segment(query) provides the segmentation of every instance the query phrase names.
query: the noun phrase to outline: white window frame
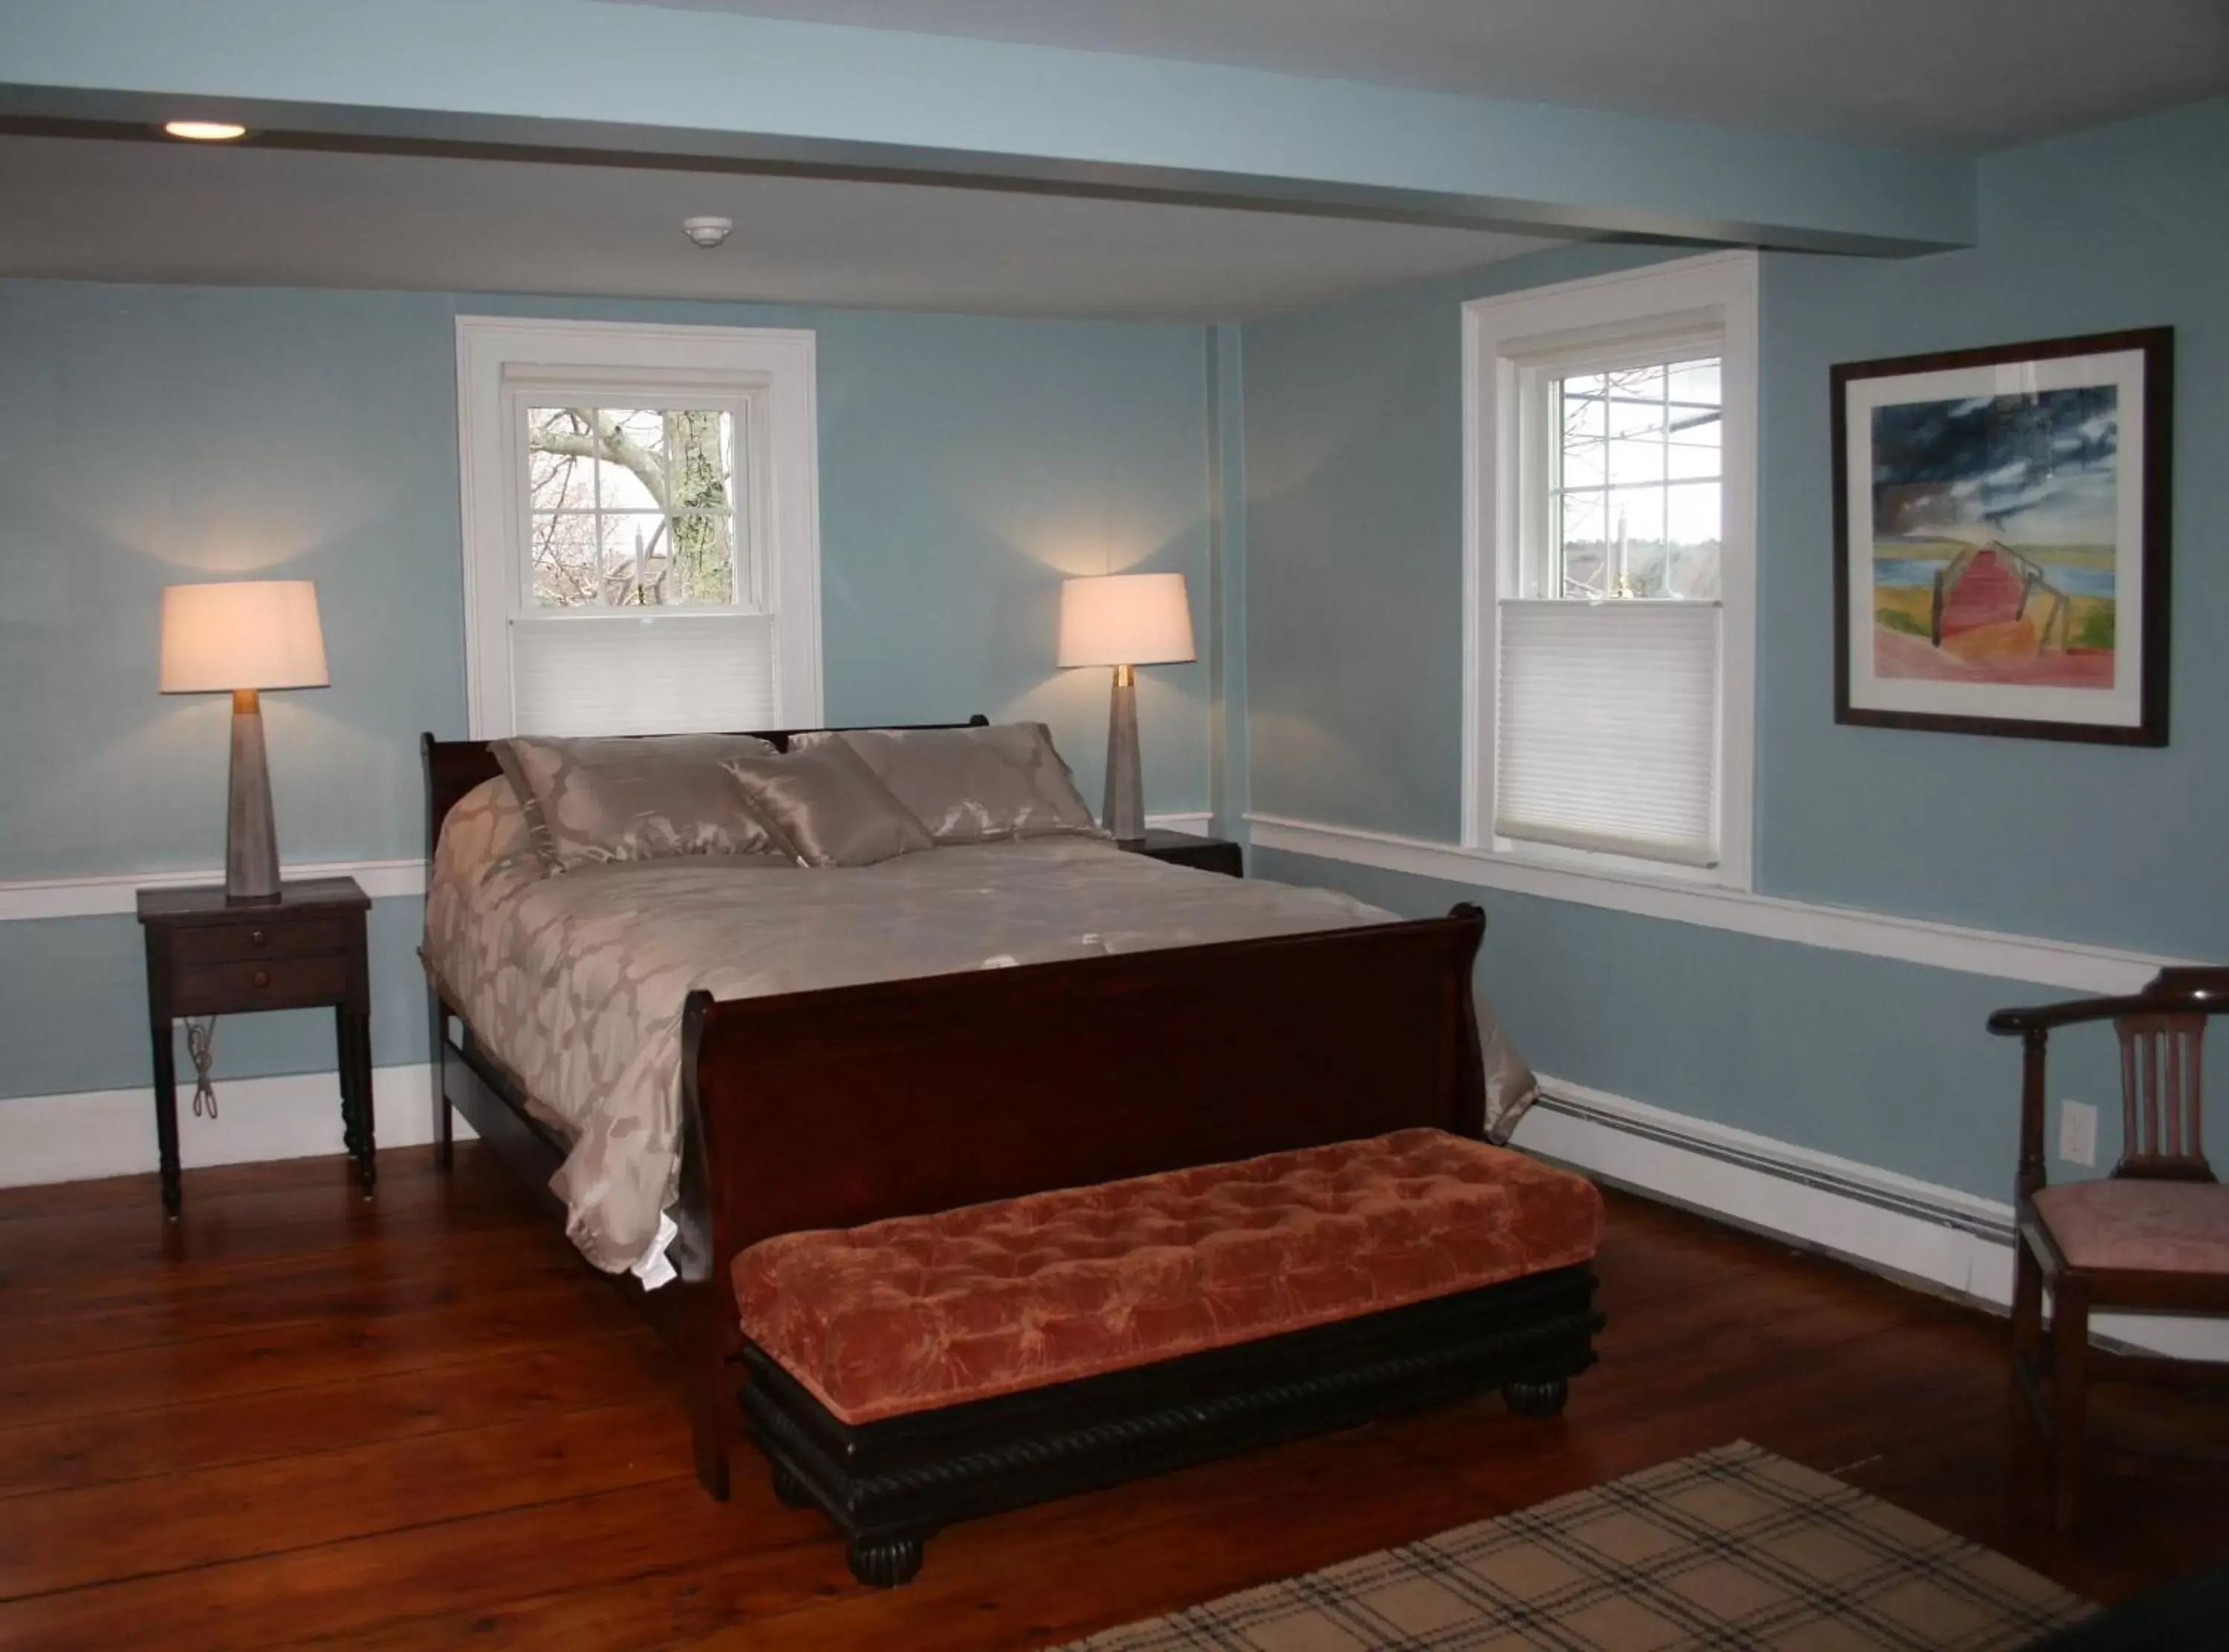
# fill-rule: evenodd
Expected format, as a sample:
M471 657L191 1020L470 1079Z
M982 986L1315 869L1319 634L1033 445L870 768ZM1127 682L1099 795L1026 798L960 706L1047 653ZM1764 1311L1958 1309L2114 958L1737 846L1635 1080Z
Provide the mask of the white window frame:
M459 317L456 320L468 714L471 738L492 740L514 733L511 629L530 584L526 560L529 509L522 404L594 399L607 405L678 400L748 411L748 438L737 444L751 566L738 566L736 607L612 611L618 623L699 623L724 613L775 615L775 726L809 727L823 722L815 335L808 330ZM581 615L578 624L614 623L601 615Z
M1462 845L1489 858L1622 879L1750 889L1752 884L1757 421L1757 254L1731 251L1471 301L1463 307L1464 520ZM1541 376L1621 364L1713 339L1721 366L1723 461L1721 486L1718 862L1709 868L1503 838L1493 832L1499 603L1518 595L1526 547L1543 542L1546 444Z

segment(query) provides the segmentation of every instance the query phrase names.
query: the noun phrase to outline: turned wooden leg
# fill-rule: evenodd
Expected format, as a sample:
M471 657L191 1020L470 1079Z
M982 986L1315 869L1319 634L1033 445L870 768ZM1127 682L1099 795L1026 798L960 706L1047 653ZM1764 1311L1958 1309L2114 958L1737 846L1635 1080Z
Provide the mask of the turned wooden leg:
M1568 1397L1568 1379L1557 1379L1546 1381L1518 1382L1506 1385L1501 1389L1508 1410L1513 1415L1532 1418L1553 1417L1562 1412Z
M2025 1402L2026 1383L2040 1380L2044 1368L2044 1340L2042 1314L2043 1282L2040 1265L2023 1235L2015 1233L2015 1275L2013 1295L2011 1323L2015 1397Z
M2059 1532L2070 1533L2074 1526L2082 1471L2086 1419L2087 1334L2088 1308L2086 1287L2061 1275L2057 1285L2052 1328L2052 1367L2051 1397L2050 1473L2053 1524Z
M815 1508L816 1501L804 1482L788 1464L777 1458L770 1463L772 1489L778 1500L786 1506L795 1508Z
M153 1082L159 1162L161 1196L167 1219L175 1222L179 1217L183 1201L178 1129L177 1121L174 1035L171 1021L165 1017L156 1019L151 1024Z
M910 1581L919 1572L922 1559L923 1540L915 1534L884 1534L851 1538L847 1546L847 1560L853 1576L861 1583L877 1588L896 1587Z

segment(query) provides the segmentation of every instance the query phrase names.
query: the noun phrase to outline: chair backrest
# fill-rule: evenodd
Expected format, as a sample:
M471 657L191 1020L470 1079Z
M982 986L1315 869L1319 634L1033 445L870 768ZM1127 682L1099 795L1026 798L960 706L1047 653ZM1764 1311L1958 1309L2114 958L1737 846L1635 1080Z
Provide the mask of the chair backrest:
M2202 1152L2203 1035L2209 1017L2229 1013L2229 966L2175 966L2161 970L2137 995L1999 1010L1988 1019L1991 1034L2019 1036L2024 1045L2018 1192L2023 1200L2045 1185L2046 1051L2049 1034L2054 1028L2110 1020L2121 1042L2123 1097L2123 1150L2114 1175L2200 1181L2216 1179Z
M2122 1015L2114 1021L2120 1044L2123 1111L2123 1148L2115 1175L2174 1179L2210 1179L2213 1174L2202 1151L2203 1047L2207 1016L2203 1013Z

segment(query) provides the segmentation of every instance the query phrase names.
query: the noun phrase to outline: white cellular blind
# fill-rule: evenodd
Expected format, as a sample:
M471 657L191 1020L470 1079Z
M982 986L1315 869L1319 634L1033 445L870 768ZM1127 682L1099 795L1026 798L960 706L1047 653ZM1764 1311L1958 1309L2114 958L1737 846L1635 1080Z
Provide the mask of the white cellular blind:
M775 621L766 615L665 613L642 617L608 615L514 616L511 624L514 727L524 734L578 735L748 731L773 727L776 720Z
M1718 862L1719 606L1712 602L1627 600L1597 602L1505 600L1500 604L1493 828L1500 836L1703 867Z

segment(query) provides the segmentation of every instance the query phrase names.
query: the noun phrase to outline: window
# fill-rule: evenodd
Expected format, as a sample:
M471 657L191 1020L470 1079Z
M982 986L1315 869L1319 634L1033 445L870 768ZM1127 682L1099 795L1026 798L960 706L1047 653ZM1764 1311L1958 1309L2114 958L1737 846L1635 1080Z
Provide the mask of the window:
M1479 300L1466 307L1467 515L1466 842L1481 849L1607 872L1680 875L1744 887L1748 883L1755 403L1755 259L1744 253L1677 261L1619 276Z
M813 336L796 331L519 322L468 317L458 322L471 714L474 735L719 731L810 724L820 720Z

